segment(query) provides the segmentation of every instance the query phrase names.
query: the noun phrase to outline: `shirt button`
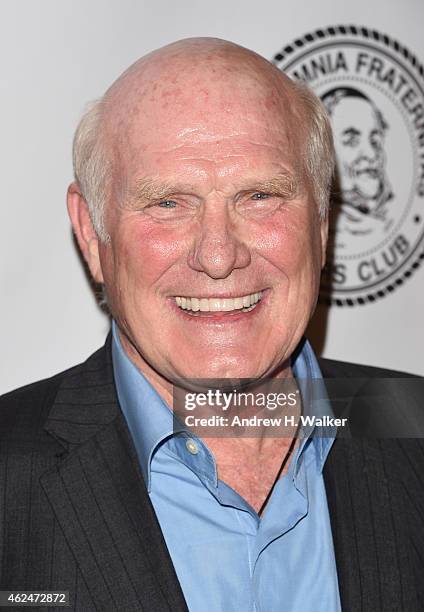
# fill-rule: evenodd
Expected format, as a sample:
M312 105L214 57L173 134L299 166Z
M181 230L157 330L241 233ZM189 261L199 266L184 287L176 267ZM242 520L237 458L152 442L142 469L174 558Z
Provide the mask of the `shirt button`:
M199 451L198 446L195 441L189 438L186 442L186 447L189 452L194 455L198 453Z

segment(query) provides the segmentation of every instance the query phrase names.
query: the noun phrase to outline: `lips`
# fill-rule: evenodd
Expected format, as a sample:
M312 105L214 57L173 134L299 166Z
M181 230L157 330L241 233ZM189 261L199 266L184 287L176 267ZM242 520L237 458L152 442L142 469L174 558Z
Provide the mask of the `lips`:
M379 170L376 168L371 167L367 167L356 171L356 176L368 175L371 178L378 178L379 176Z

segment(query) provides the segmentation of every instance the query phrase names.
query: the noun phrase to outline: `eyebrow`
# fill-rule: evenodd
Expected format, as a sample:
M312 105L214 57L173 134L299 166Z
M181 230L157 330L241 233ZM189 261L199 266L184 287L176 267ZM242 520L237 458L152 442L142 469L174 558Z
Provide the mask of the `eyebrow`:
M193 191L193 187L188 184L178 183L173 183L152 178L143 178L137 180L134 188L132 192L132 199L138 201L146 201L163 199L177 193L190 193Z
M360 135L361 133L361 131L356 128L352 127L348 128L347 128L341 133L344 135Z
M268 193L272 195L279 195L288 198L293 198L299 193L300 181L298 177L290 172L281 172L274 177L270 179L255 181L250 185L252 186L241 190L242 191L251 191Z
M137 202L157 200L165 199L178 193L184 193L188 194L193 193L193 185L182 183L175 183L146 177L137 180L131 195L131 200ZM299 179L297 175L288 171L284 171L269 179L254 179L246 180L246 184L238 189L238 192L260 192L283 196L287 198L293 198L298 194L300 183Z

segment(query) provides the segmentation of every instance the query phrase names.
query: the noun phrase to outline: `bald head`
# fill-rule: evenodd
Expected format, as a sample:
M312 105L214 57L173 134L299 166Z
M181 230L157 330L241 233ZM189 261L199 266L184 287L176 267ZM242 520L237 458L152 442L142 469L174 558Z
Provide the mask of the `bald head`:
M291 80L267 60L250 50L230 42L214 38L190 38L173 43L152 52L136 61L117 79L107 91L104 98L107 111L130 111L148 99L163 102L169 97L176 96L174 100L178 103L187 99L193 102L193 95L218 95L220 89L246 87L246 93L260 93L287 101L296 94L296 89Z
M103 215L107 199L125 197L127 172L140 150L149 149L154 151L160 138L169 140L177 147L189 145L194 136L215 146L219 139L246 137L256 139L258 118L261 117L261 128L272 133L277 122L284 133L287 145L293 149L299 169L309 174L321 211L325 208L333 166L331 136L325 114L319 102L311 92L290 79L269 62L254 52L233 43L213 38L192 38L173 43L150 53L134 63L119 77L83 119L76 133L74 153L75 176L89 205L93 221L100 237L106 238Z

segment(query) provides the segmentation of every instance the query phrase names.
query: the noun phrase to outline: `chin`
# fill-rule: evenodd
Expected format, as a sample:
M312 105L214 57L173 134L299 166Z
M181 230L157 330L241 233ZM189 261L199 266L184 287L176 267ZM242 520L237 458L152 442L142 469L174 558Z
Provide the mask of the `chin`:
M380 183L377 181L370 181L364 184L359 184L357 188L359 192L366 202L371 201L376 198L380 191Z
M260 371L259 364L248 361L241 358L231 357L226 357L224 360L221 356L213 360L199 360L191 364L187 364L183 370L187 373L182 377L194 379L198 378L205 379L224 379L255 378L261 376Z

